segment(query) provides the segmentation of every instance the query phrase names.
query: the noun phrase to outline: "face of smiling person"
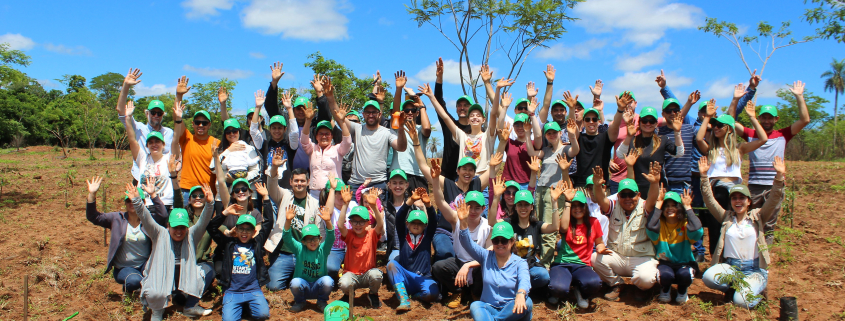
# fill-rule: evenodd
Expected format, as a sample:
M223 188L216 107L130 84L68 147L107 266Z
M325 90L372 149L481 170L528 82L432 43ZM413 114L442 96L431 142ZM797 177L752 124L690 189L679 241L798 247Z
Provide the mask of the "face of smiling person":
M476 167L475 166L471 164L467 164L458 168L457 171L458 177L462 182L467 184L470 183L475 176L476 171Z
M224 134L226 139L230 144L235 143L239 140L240 132L236 129L231 127L226 130Z
M332 131L327 128L323 127L321 127L317 132L316 134L319 147L324 148L331 146L332 142Z
M468 101L462 99L456 103L456 110L459 117L459 118L463 118L468 116L467 114L468 110L471 105Z
M388 181L388 187L394 196L404 197L404 194L408 187L408 182L400 176L396 175Z
M246 184L240 183L233 187L231 196L237 201L240 202L248 201L251 195L251 192L249 188Z
M480 126L482 125L484 121L484 117L481 111L477 110L473 110L473 111L469 113L469 124L473 126Z
M413 222L406 222L406 226L409 232L414 235L422 235L427 225L418 220L414 220Z
M371 106L369 106L364 110L363 114L366 125L371 127L374 126L378 125L378 123L381 117L380 112L379 110Z
M164 142L157 138L152 138L148 140L147 140L146 144L147 148L151 155L152 154L159 154L163 153L164 145L165 147Z
M551 109L551 114L554 121L558 122L562 122L565 120L567 109L563 106L560 104L555 104Z
M269 131L272 139L277 142L281 141L284 137L285 132L286 130L286 126L284 126L278 123L274 123L270 125L270 129Z
M750 201L748 197L740 193L734 193L730 195L730 200L732 208L736 213L745 213L750 205Z
M583 120L587 134L594 135L598 134L599 118L596 113L592 112L585 114Z
M639 127L641 132L644 133L654 133L654 132L657 127L657 119L651 116L647 116L645 117L641 117L639 123Z
M179 226L175 227L168 227L168 231L173 241L179 242L183 241L186 237L188 233L188 228L184 226Z
M148 111L147 113L148 117L148 124L153 127L157 127L161 125L161 122L163 118L164 112L159 108L152 108L154 109Z

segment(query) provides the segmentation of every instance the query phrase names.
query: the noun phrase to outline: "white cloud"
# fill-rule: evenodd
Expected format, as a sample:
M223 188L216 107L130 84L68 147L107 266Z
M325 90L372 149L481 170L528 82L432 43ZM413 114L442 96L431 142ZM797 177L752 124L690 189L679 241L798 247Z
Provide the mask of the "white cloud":
M351 11L351 5L347 4L345 0L314 0L307 2L288 0L255 0L240 13L243 25L248 28L255 29L262 33L271 35L280 34L286 39L298 39L311 41L334 40L340 40L348 38L348 18L340 11Z
M184 65L183 70L196 73L206 77L219 78L237 79L248 78L252 76L253 72L248 70L232 69L227 69L203 68L194 67L189 65Z
M763 79L758 86L757 91L755 97L760 98L778 98L776 93L778 89L787 88L786 84L775 83L770 81L766 79Z
M219 15L219 10L230 10L234 4L234 0L186 0L180 4L189 11L185 14L189 18L202 18Z
M390 20L384 17L380 17L382 18L379 18L378 23L380 25L388 26L393 25L393 21Z
M163 94L168 93L175 93L176 87L175 85L169 87L163 84L155 84L151 86L147 86L142 83L140 83L132 87L135 91L137 97L154 96Z
M589 59L591 52L602 48L607 44L606 40L591 39L581 43L573 45L566 45L562 43L558 43L547 48L543 48L538 52L536 54L538 58L549 59L568 60L572 58L585 59Z
M698 27L704 21L704 13L702 9L693 5L678 3L671 3L667 0L592 0L576 5L574 15L582 19L576 22L591 33L607 33L617 31L624 31L623 39L639 45L650 45L662 38L668 29L689 29Z
M250 51L249 56L256 59L263 59L267 57L263 54L264 53L259 52L251 52Z
M481 65L470 63L471 71L469 74L465 65L453 60L444 60L444 68L443 81L447 84L460 85L461 83L460 70L463 70L464 79L469 79L478 75ZM436 79L436 66L434 62L421 70L415 76L411 77L421 82L434 82ZM497 77L496 68L491 67L495 79ZM412 81L409 77L409 83Z
M8 34L0 35L0 43L8 43L11 50L28 50L34 47L35 43L33 40L20 34L6 33Z
M62 85L50 79L37 79L37 81L42 87L49 88L58 88L62 86Z
M629 72L642 70L643 68L655 65L662 64L664 60L664 56L671 53L669 43L662 43L653 50L652 51L644 52L636 56L631 56L625 55L621 57L617 58L616 69Z
M744 83L745 87L748 84L742 80L731 82L728 77L724 77L708 84L707 89L702 92L702 99L707 99L714 98L727 104L732 99L734 91L734 86L740 83ZM778 89L786 88L786 85L772 82L767 79L763 79L758 86L755 96L757 98L777 98L776 93Z
M83 55L88 56L92 55L91 50L85 47L80 45L73 47L71 47L59 44L60 45L55 45L51 43L45 43L43 47L49 51L55 52L68 55Z
M659 88L654 80L660 74L660 70L653 70L642 72L627 72L620 76L604 84L602 96L606 106L611 103L615 104L614 96L626 90L633 92L637 100L638 105L638 109L645 106L662 106L663 99L659 92ZM666 76L668 84L674 88L681 87L692 84L693 80L690 78L684 77L670 71ZM676 97L686 97L686 94L675 92Z

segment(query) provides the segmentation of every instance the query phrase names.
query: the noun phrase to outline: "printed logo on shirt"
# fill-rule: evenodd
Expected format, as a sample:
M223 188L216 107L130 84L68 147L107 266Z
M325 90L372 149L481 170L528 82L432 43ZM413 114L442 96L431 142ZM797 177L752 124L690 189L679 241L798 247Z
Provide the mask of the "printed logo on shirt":
M309 262L305 261L307 262L303 262L303 269L302 273L309 277L310 278L316 278L320 276L318 273L321 267L321 264L317 262Z
M464 156L467 157L472 157L474 160L479 161L481 154L482 143L482 138L480 137L476 139L468 137L465 141L465 145Z
M154 163L149 156L143 170L141 173L140 179L137 187L141 187L142 185L146 183L147 177L152 178L155 185L155 195L161 197L163 196L163 191L165 187L166 183L165 178L162 172L161 166L156 166L155 161ZM148 196L153 198L153 195ZM169 175L168 177L166 179L169 179Z
M243 274L247 275L251 273L252 268L255 264L255 260L253 251L248 248L236 246L237 253L233 253L233 267L232 274Z

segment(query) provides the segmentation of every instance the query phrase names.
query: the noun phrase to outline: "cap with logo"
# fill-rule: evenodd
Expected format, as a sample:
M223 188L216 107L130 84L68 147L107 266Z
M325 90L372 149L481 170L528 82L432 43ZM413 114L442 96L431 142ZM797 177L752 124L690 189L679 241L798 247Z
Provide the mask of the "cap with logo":
M516 193L514 201L514 204L521 202L526 202L533 205L534 203L534 198L531 192L527 190L521 190Z
M244 223L252 225L254 228L256 225L256 221L254 217L252 215L248 214L242 214L244 215L240 215L237 221L236 226L239 225L244 224Z
M514 118L513 123L521 122L524 123L529 121L529 117L528 115L523 113L518 113L520 114L516 114Z
M623 92L619 94L620 99L626 92L630 94L631 98L635 101L636 101L636 98L633 92L631 91L623 91Z
M157 108L163 111L164 111L164 103L160 100L152 100L148 105L147 110L151 110Z
M734 185L729 191L729 195L731 195L734 193L739 193L747 197L751 197L750 191L746 185L738 184L739 185Z
M635 180L626 178L621 181L620 180L618 191L620 193L624 190L629 190L638 194L639 190Z
M729 126L733 129L735 129L735 121L733 117L727 114L723 114L712 120Z
M529 99L525 98L521 98L517 100L516 101L514 105L514 106L518 107L520 104L525 103L526 105L530 103Z
M342 180L341 178L335 178L336 184L335 191L341 191L346 185ZM331 182L327 180L327 182L325 188L326 190L330 190L331 186Z
M587 204L587 200L585 195L583 191L577 191L575 195L572 200L572 202L579 202L583 204Z
M471 157L469 157L468 156L460 159L457 166L459 168L464 166L468 164L472 164L473 166L477 168L477 164L475 160Z
M251 189L251 186L248 180L244 178L239 178L234 180L230 188L230 193L238 184L242 183L246 185L247 187L247 188Z
M707 105L707 101L703 101L705 102L701 102L699 106L699 110L706 109Z
M156 138L160 140L161 142L165 142L164 141L163 135L160 132L156 131L151 131L146 137L146 138L145 142L148 143L151 138Z
M518 191L522 189L520 185L516 181L510 180L508 181L506 181L505 184L506 188L515 187L517 190Z
M481 105L477 104L474 104L469 107L467 114L471 113L473 110L477 110L481 113L482 117L486 117L484 113L484 111Z
M196 119L196 117L201 116L205 117L206 119L210 121L211 119L210 115L207 111L203 110L199 110L201 111L197 111L194 115L193 118Z
M389 180L398 175L399 176L404 179L407 180L407 176L405 172L401 169L396 169L392 171L391 171L389 175Z
M366 102L361 110L364 111L369 107L376 108L374 109L380 110L380 107L377 101L370 100Z
M247 110L247 115L252 114L255 112L255 107L252 107Z
M503 237L507 239L511 239L514 237L514 233L513 228L509 222L502 221L495 224L492 229L491 234L491 239L498 237Z
M546 123L543 128L543 133L545 134L548 130L552 130L560 132L561 130L561 128L557 122L553 121Z
M553 108L557 105L561 105L562 107L566 109L567 107L567 106L563 100L556 100L552 102L551 107Z
M319 122L318 122L316 126L317 131L318 130L322 127L322 128L326 128L330 130L330 132L333 128L331 122L327 120L323 120Z
M240 125L237 119L233 118L228 118L230 119L225 120L223 126L224 124L224 131L229 128L231 128L240 129Z
M309 224L302 228L302 238L304 238L308 236L320 236L320 231L318 227L314 224Z
M283 126L287 126L286 121L286 119L281 115L276 115L272 117L271 117L269 121L269 125L271 125L275 123L277 123Z
M427 224L428 222L428 218L424 211L418 210L413 210L415 211L411 211L406 220L408 222L419 221L423 224Z
M648 116L652 116L656 121L658 119L658 115L656 109L652 107L644 107L641 111L639 115L640 119L644 118Z
M594 184L593 181L593 176L592 174L587 177L585 186L593 185Z
M681 105L677 99L675 98L668 98L664 100L662 108L664 110L672 104L674 104L678 106L680 109Z
M363 219L368 221L369 219L369 212L366 207L358 205L360 206L358 206L353 207L353 208L349 215L350 219L353 216L357 216Z
M471 191L466 194L465 198L465 202L467 203L474 202L478 205L484 207L482 206L486 206L486 201L482 193L478 191Z
M778 113L777 108L771 105L762 105L760 110L759 115L768 114L769 114L774 117L778 117Z
M584 111L583 115L585 118L587 114L590 113L595 113L597 117L600 116L599 112L598 110L593 108L589 108Z
M293 108L302 107L303 107L307 106L308 102L308 98L300 96L295 99L293 106Z
M464 100L466 101L471 105L475 104L474 100L470 96L466 95L461 95L456 101L456 103L462 101L460 100Z
M682 202L680 197L678 193L673 191L668 191L670 192L666 192L664 196L664 200L670 200L674 201L680 205Z
M174 208L171 212L169 216L168 221L170 227L175 227L182 226L189 227L190 225L189 217L187 211L183 208Z
M409 99L407 100L405 100L400 107L400 111L404 111L406 105L410 104L413 105L414 103L414 101Z

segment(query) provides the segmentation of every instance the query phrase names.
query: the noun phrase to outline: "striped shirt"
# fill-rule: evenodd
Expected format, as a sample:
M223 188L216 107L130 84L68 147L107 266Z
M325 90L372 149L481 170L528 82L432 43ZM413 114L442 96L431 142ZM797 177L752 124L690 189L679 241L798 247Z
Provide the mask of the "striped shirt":
M776 172L772 164L776 156L783 158L786 145L794 136L790 126L774 131L768 135L768 141L757 149L749 154L749 179L748 184L765 185L771 186L773 184ZM753 128L745 128L744 132L741 133L741 137L749 142L753 141L758 139L756 132Z
M672 157L667 153L663 167L667 181L671 184L691 181L691 169L689 165L692 158L692 150L697 149L693 147L694 137L695 133L693 125L686 122L691 119L687 118L681 128L681 137L684 147L684 154L679 157ZM669 126L658 127L658 134L666 136L670 142L670 145L675 145L675 139L674 132Z

